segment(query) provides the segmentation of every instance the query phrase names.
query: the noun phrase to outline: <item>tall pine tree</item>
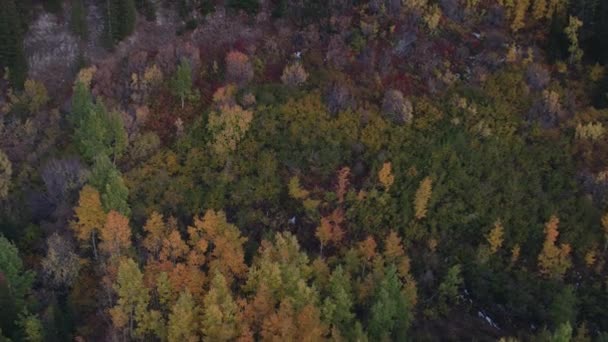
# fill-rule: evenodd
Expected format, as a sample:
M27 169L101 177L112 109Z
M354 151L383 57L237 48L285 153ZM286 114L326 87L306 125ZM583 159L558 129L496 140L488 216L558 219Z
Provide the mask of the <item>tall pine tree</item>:
M18 8L16 4L15 0L0 0L0 68L4 69L8 69L9 75L9 80L13 88L22 89L27 73L27 64L23 47L23 40L22 36L23 30Z
M88 32L87 22L86 20L87 14L85 5L83 0L72 0L71 14L70 23L70 27L73 33L83 40L87 38Z
M106 0L106 31L107 37L111 45L113 45L119 42L131 34L135 28L136 14L136 8L134 0Z

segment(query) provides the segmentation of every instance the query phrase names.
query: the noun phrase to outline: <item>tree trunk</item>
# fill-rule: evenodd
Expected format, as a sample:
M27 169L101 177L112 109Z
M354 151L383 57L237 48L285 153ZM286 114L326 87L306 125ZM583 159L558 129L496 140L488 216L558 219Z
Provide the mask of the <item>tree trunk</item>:
M96 261L98 258L97 248L96 245L95 233L93 230L91 233L91 238L93 247L94 257Z

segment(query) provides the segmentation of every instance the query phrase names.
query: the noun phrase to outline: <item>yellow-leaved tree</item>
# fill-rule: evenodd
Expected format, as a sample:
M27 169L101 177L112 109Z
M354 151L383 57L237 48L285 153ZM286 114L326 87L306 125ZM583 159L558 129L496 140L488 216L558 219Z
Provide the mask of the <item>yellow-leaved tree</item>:
M203 302L203 312L201 322L201 330L206 340L213 341L229 341L235 339L239 334L238 306L234 300L225 278L220 273L216 273L211 283L209 291L205 296Z
M209 267L212 272L219 271L230 283L235 276L241 278L247 273L247 266L244 261L244 254L243 245L247 239L241 236L240 231L235 225L228 223L225 213L223 211L207 210L205 214L202 218L194 218L194 226L188 227L188 231L191 241L207 241L211 247Z
M502 224L500 220L497 220L494 224L493 228L490 231L486 237L486 239L490 247L490 250L492 254L496 253L502 246L504 239L504 229Z
M211 147L215 151L217 155L224 157L229 153L235 150L239 141L244 137L253 119L253 112L244 109L238 105L221 105L219 110L210 113L208 126L213 136L211 143Z
M414 202L415 215L416 219L421 219L425 218L427 214L428 206L432 193L432 179L427 176L421 182L416 192Z
M571 248L569 244L562 244L558 247L556 244L559 233L558 228L559 224L559 220L557 216L553 215L545 226L545 240L542 251L538 257L538 264L541 274L554 278L562 278L565 273L572 265L570 257Z
M192 295L186 290L180 294L179 298L172 308L169 317L167 329L169 342L194 342L199 341L198 331L199 329L199 312L200 310L196 304Z
M93 250L95 258L97 258L97 254L96 235L104 225L106 217L106 215L102 207L99 191L92 187L87 185L81 189L78 205L74 210L75 212L75 220L71 222L71 228L73 229L78 240L85 242L90 240Z
M115 327L123 331L124 335L131 338L136 337L142 337L146 326L146 319L148 315L147 308L150 298L147 288L144 285L143 276L137 264L131 259L124 259L120 261L116 282L113 287L118 297L118 301L114 307L110 309L110 316Z
M385 162L382 167L378 174L378 177L380 182L386 191L388 191L393 183L394 183L394 176L392 173L392 166L391 162Z

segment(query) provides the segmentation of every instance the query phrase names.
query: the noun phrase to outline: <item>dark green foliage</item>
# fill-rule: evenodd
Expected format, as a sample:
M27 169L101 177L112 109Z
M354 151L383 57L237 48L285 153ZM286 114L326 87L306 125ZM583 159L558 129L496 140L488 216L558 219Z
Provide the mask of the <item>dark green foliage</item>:
M257 0L228 0L228 4L227 2L228 7L232 8L236 10L242 10L249 14L255 14L258 12L259 8L259 1Z
M103 103L93 103L92 98L89 92L83 84L79 83L75 87L75 91L72 106L72 112L69 118L74 128L74 133L73 138L83 157L90 161L102 154L114 160L122 155L127 145L127 137L120 113L114 112L108 112Z
M554 291L554 297L549 309L549 313L550 319L554 327L558 327L565 323L576 321L576 305L577 299L573 286L567 285L560 290Z
M280 18L284 16L286 14L288 5L287 0L273 0L272 3L273 5L272 16L276 18Z
M72 4L71 9L70 27L73 33L77 35L80 39L85 40L88 34L87 21L87 13L85 5L83 0L72 0L71 3Z
M18 318L18 314L25 308L26 301L26 297L31 289L32 283L34 279L34 272L26 270L20 257L18 249L9 241L0 234L0 330L7 333L11 337L17 336L17 329L15 329L15 322Z
M136 7L139 12L140 13L145 16L145 17L148 21L152 21L156 19L156 9L154 3L150 0L136 0Z
M46 11L57 14L61 12L62 10L62 0L43 0L43 5Z
M554 61L563 60L568 57L568 50L569 42L567 37L564 31L568 23L568 18L563 14L557 14L552 17L550 25L549 35L548 36L547 49L549 57Z
M412 317L409 304L401 291L401 282L398 277L394 266L390 266L387 271L384 279L380 282L370 309L370 318L368 324L369 337L373 340L378 341L387 340L402 341L407 340L407 333Z
M13 333L17 331L16 324L15 324L18 317L19 310L16 305L13 295L10 291L8 282L4 281L0 281L0 330L6 333L7 336L10 336L9 333ZM2 337L0 337L0 341L3 341Z
M203 16L208 14L212 13L214 9L214 5L213 0L199 0L198 3L198 9L199 11Z
M326 298L323 307L323 312L326 317L326 321L332 324L340 330L343 336L349 336L353 333L352 328L355 317L353 310L354 302L351 291L350 280L345 273L342 267L338 266L332 274L330 280L329 289L330 293Z
M30 290L32 283L34 274L30 271L25 270L22 260L19 256L19 252L16 246L4 237L0 235L0 272L2 273L3 277L2 281L8 284L9 291L13 299L15 300L17 307L22 307L25 303L25 298Z
M103 207L106 212L114 210L128 216L130 211L127 201L129 193L119 172L107 156L102 154L97 156L95 159L90 178L90 184L99 191Z
M171 89L175 95L180 98L182 110L184 107L186 98L191 94L192 82L192 68L188 60L183 59L177 69L176 73L171 81Z
M17 89L22 89L25 80L27 76L27 64L23 48L22 33L22 25L18 9L15 4L15 0L0 0L0 68L8 68L9 76L9 80L12 86Z
M93 101L92 96L87 88L87 86L81 82L77 82L74 87L74 92L72 96L72 106L70 115L68 117L68 121L74 126L79 125L88 115L93 106Z
M106 0L105 11L106 9L106 24L105 31L110 44L113 45L121 41L130 35L134 31L136 20L136 8L134 0Z

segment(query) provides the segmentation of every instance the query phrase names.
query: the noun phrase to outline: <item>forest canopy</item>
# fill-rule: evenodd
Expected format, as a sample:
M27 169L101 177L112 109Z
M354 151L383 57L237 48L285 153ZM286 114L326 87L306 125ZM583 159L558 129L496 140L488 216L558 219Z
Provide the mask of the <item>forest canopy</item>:
M608 341L608 133L608 2L583 0L176 0L0 0L0 341L403 341L448 340L541 341Z

